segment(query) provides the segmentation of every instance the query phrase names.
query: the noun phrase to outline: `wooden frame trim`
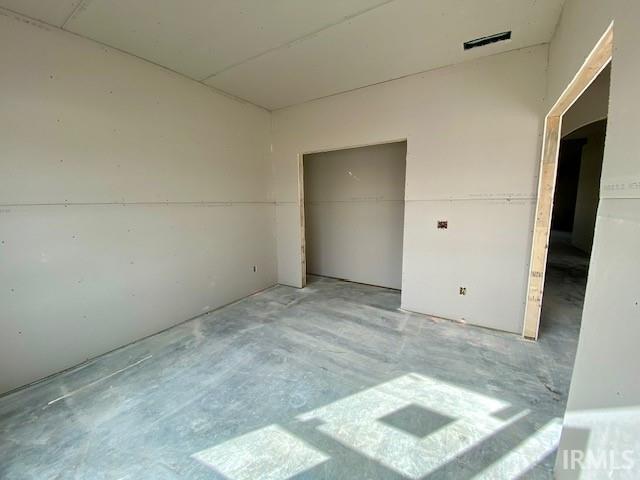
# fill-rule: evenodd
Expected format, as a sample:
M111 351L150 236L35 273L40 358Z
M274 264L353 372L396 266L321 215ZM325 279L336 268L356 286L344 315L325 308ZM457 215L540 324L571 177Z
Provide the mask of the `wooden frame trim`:
M298 197L300 217L300 228L301 250L301 288L306 287L306 238L305 215L304 188L304 154L298 154Z
M542 152L532 246L523 329L523 337L533 340L537 340L541 313L552 212L557 170L557 164L561 134L562 118L565 113L584 92L600 73L611 62L613 51L613 22L600 39L570 83L545 117Z

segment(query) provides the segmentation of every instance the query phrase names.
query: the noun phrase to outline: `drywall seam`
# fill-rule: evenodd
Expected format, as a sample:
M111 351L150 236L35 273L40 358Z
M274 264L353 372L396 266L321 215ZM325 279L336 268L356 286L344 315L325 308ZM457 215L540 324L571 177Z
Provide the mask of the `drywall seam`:
M534 200L538 197L534 195L516 195L510 196L486 194L480 194L478 195L470 195L448 196L429 198L419 198L405 199L404 201L408 203L415 202L434 202L457 201L505 201L503 202Z
M376 199L354 198L346 200L321 200L307 201L306 204L319 204L342 203L375 203L394 202L405 203L442 202L468 202L479 201L504 203L534 201L537 197L518 197L514 198L508 197L490 197L488 198L454 198L432 199Z
M333 22L311 32L297 38L271 48L232 64L222 68L199 81L204 82L226 71L275 51L286 48L313 37L326 30L344 23L362 15L391 3L396 0L386 0L381 3L346 16L342 17L339 21Z
M511 202L534 201L538 198L534 195L495 196L482 194L477 196L448 196L419 199L392 200L395 201L402 201L406 203L444 202L473 202L477 201L494 202L502 202L509 203ZM283 200L274 202L275 206L294 205L298 205L300 202ZM392 201L390 200L372 200L360 199L360 201Z
M275 205L275 202L269 201L147 201L142 201L138 202L62 202L40 203L0 203L0 207L9 207L13 208L24 207L63 206L65 207L82 206L149 206L156 205L163 206L186 205L218 206L222 207L252 205Z
M81 7L84 7L85 0L79 0L76 6L72 8L71 12L69 14L61 25L57 26L63 30L65 30L65 29L66 24L70 21L70 19L74 17Z
M83 206L148 206L157 205L161 206L184 205L194 205L228 207L234 206L255 205L269 205L273 206L284 205L297 205L299 202L291 201L229 201L221 200L219 201L153 201L123 202L119 201L109 202L59 202L37 203L0 203L0 208L40 207L47 206L62 206L66 207ZM308 202L308 203L331 202L353 201L364 202L401 202L410 203L414 202L481 201L515 202L531 200L536 200L536 196L527 195L501 196L449 196L440 198L410 199L378 199L354 198L349 200L319 201ZM633 196L626 197L622 196L612 196L609 198L638 198Z
M404 203L405 201L401 199L373 199L355 198L345 200L318 200L308 201L304 203L308 205L320 204L340 204L363 203L371 204L384 203Z

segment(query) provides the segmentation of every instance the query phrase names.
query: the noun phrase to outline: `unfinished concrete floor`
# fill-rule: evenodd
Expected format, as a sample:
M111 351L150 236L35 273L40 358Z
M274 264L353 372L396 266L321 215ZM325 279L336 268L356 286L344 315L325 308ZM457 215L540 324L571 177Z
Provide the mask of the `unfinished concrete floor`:
M99 358L70 371L0 399L0 479L277 479L514 478L524 473L527 478L550 478L577 341L577 316L545 319L544 334L538 343L525 342L516 336L399 311L400 295L397 291L314 277L303 290L279 286Z
M570 234L563 232L552 232L550 238L543 303L539 333L541 337L547 337L547 341L563 341L577 340L579 331L589 266L589 256L572 245ZM570 355L573 359L573 351Z

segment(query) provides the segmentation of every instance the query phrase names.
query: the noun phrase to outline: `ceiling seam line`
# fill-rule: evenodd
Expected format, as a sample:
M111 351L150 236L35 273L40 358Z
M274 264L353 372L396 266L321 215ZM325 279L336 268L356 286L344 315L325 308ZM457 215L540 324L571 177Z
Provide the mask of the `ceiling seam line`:
M394 2L396 0L386 0L386 1L369 8L347 16L343 17L338 21L333 23L328 24L318 29L296 38L287 42L268 49L255 55L246 58L240 61L225 67L201 79L200 81L204 82L222 73L232 69L268 54L288 47L292 45L306 40L322 32L342 24L348 21Z
M71 12L67 17L65 21L58 27L65 31L65 27L67 24L76 13L84 4L84 0L80 0L77 5L73 8Z

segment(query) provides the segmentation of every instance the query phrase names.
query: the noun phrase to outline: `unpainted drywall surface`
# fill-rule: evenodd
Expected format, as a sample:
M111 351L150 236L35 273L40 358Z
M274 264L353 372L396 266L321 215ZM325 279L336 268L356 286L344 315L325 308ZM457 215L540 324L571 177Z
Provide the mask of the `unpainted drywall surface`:
M587 138L587 142L582 149L578 186L575 204L575 211L571 244L590 254L592 246L599 198L600 179L601 175L605 140L604 131L599 133L590 134Z
M613 4L615 0L565 0L560 18L551 42L549 46L549 63L548 67L546 105L545 113L551 108L571 81L582 65L591 51L613 20Z
M351 149L304 155L305 244L307 272L326 276L397 289L401 289L402 255L406 153L406 141Z
M0 142L2 146L0 192L0 393L63 369L276 283L274 207L269 191L269 112L222 96L204 86L137 59L52 28L0 14Z
M638 340L640 336L640 256L637 251L640 240L640 154L637 137L640 124L640 59L637 48L640 38L637 20L640 16L640 3L628 0L596 2L589 6L582 0L568 0L558 29L563 32L551 45L551 52L564 52L573 56L551 56L550 72L569 71L571 65L577 68L588 39L593 45L611 19L610 8L615 18L614 31L614 49L611 76L610 100L598 212L579 342L561 441L556 464L556 476L563 479L636 478L640 475L640 386L638 379ZM573 450L586 450L593 456L611 455L615 458L598 465L594 462L573 470L564 460ZM607 4L607 12L602 12L600 5ZM628 455L632 462L624 460Z
M300 214L298 202L298 155L309 151L321 151L407 139L407 150L402 297L402 308L513 332L521 332L538 172L547 49L541 46L511 52L429 72L280 110L273 112L274 174L278 239L278 275L281 283L300 287ZM448 220L448 230L437 229L438 220ZM467 287L467 296L459 295L459 287Z
M562 137L568 135L582 127L592 123L606 118L608 114L609 100L609 90L611 74L611 67L609 66L604 69L587 89L570 108L562 118Z

